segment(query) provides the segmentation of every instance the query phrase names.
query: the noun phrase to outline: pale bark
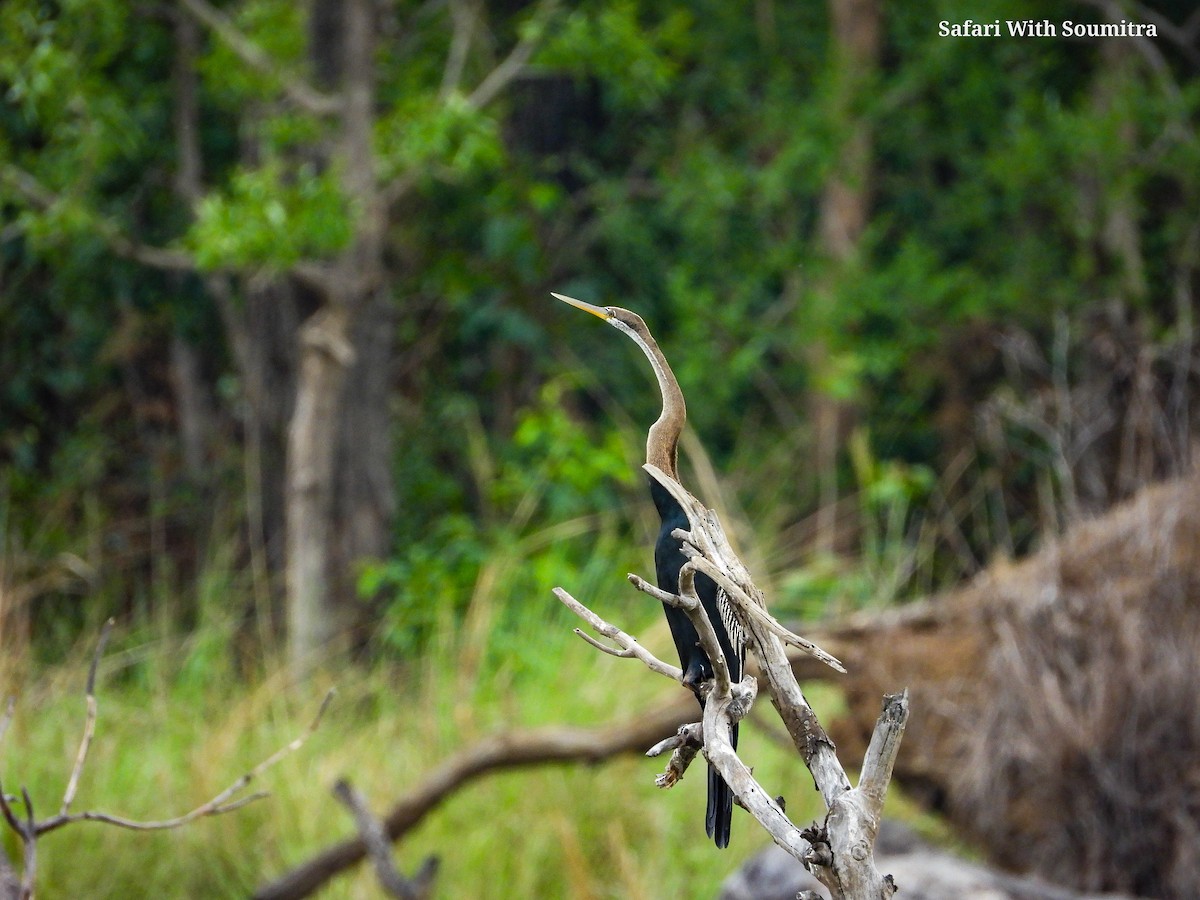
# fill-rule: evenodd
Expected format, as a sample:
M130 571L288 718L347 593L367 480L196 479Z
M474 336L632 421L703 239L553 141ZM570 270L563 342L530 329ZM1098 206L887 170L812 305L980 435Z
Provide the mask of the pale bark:
M300 329L300 361L295 408L289 434L287 505L287 598L289 633L289 658L298 672L309 668L319 652L352 623L352 587L338 577L348 577L348 560L338 560L335 538L342 530L335 519L338 449L343 444L355 452L373 445L344 434L341 427L346 409L346 374L357 358L355 342L362 317L379 285L383 269L382 248L385 214L377 184L372 138L374 118L374 5L368 0L346 0L340 5L341 63L341 127L336 152L344 191L357 214L355 236L335 264L308 281L318 294L320 307ZM364 541L374 549L383 546L379 528ZM381 519L367 519L365 527L379 526Z
M332 601L329 561L333 535L333 494L335 453L338 437L338 405L347 367L353 359L353 349L348 339L349 311L345 305L329 305L311 317L301 330L301 359L294 412L288 434L287 509L287 557L288 631L291 662L300 669L308 668L316 651L326 645L340 629L340 611Z
M883 714L876 724L857 788L851 784L833 746L798 684L783 645L798 646L823 665L843 673L841 663L811 642L786 630L766 612L764 598L730 545L716 516L676 482L652 464L643 468L673 496L689 518L690 531L676 530L672 536L682 541L686 562L679 573L679 595L666 593L631 574L633 586L685 612L695 627L704 652L712 664L713 678L705 684L703 724L685 726L673 740L654 745L650 756L675 748L664 774L656 780L661 788L675 785L695 755L695 744L702 741L704 755L775 843L805 865L839 900L888 900L897 890L891 877L880 873L874 862L873 849L886 792L908 716L908 693L885 697ZM809 769L828 809L825 821L801 830L759 783L731 745L731 727L749 712L757 691L757 680L750 675L733 684L713 626L695 593L694 576L698 571L710 577L725 593L760 665L760 675L796 747ZM655 672L679 680L679 670L654 658L631 636L603 620L559 587L554 594L617 647L587 637L590 644L612 655L639 659Z
M258 576L277 560L276 532L286 532L285 577L290 659L301 670L309 668L319 650L354 621L353 564L358 558L386 553L396 504L391 474L391 418L388 400L394 356L394 312L383 289L385 266L383 249L390 207L417 183L415 169L381 185L373 147L375 116L375 51L382 5L370 0L316 0L310 7L310 63L319 84L307 84L302 73L280 66L208 0L181 0L190 22L179 33L184 56L194 51L193 19L207 28L247 66L280 83L282 102L336 124L332 145L317 152L323 162L336 165L354 218L354 233L346 249L333 260L304 260L294 265L287 279L244 285L245 309L241 309L225 276L211 280L246 395L247 478L252 551ZM476 108L489 104L524 69L540 32L533 28L465 97ZM181 94L181 179L191 203L200 196L194 125L194 89ZM186 254L134 246L105 232L117 252L167 269L193 271L195 263ZM459 62L448 60L449 83L460 80ZM544 0L537 14L545 21L553 12L554 2ZM46 203L45 192L32 184L19 186ZM261 296L278 293L277 305Z

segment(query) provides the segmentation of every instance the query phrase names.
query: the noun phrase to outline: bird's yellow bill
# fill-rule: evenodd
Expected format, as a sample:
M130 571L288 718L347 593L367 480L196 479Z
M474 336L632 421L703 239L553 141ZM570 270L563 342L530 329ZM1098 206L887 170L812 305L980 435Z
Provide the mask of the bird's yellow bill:
M606 320L611 317L607 309L597 306L563 295L552 292L552 296L568 304Z

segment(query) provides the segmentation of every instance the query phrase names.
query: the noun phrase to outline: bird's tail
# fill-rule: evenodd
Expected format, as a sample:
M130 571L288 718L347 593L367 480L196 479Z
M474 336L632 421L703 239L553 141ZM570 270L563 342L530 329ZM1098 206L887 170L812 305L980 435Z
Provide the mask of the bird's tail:
M727 848L730 838L733 798L732 790L715 768L710 765L708 772L708 788L706 818L706 830L708 837L712 838L718 848ZM738 740L738 725L735 724L731 731L731 744L736 751Z

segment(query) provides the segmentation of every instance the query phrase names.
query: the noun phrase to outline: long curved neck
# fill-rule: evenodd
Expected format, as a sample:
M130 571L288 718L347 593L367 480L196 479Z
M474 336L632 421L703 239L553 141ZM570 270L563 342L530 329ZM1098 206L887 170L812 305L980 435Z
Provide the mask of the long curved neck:
M662 399L662 410L658 418L649 429L647 437L647 462L657 467L677 481L677 451L678 443L686 418L686 408L683 394L664 355L649 332L642 334L627 326L622 328L638 345L650 361L656 376Z

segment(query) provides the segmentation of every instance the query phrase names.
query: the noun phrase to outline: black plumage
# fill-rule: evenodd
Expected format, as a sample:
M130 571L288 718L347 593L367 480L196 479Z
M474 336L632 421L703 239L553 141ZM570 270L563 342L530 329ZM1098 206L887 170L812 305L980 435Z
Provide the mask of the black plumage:
M656 581L659 588L678 595L680 570L686 561L679 539L671 534L677 529L690 530L689 522L678 502L653 478L649 478L650 491L662 523L655 546ZM697 572L694 582L696 592L715 632L730 671L730 678L735 683L741 679L744 665L745 642L739 625L729 609L729 602L723 591L707 576ZM684 684L694 692L703 710L704 700L699 685L713 677L711 662L700 646L696 629L683 611L664 602L664 611L684 672ZM730 836L733 801L732 790L711 765L708 771L708 793L706 817L706 832L719 848L727 847ZM738 743L738 727L735 723L729 736L735 750ZM732 640L727 624L735 631Z

